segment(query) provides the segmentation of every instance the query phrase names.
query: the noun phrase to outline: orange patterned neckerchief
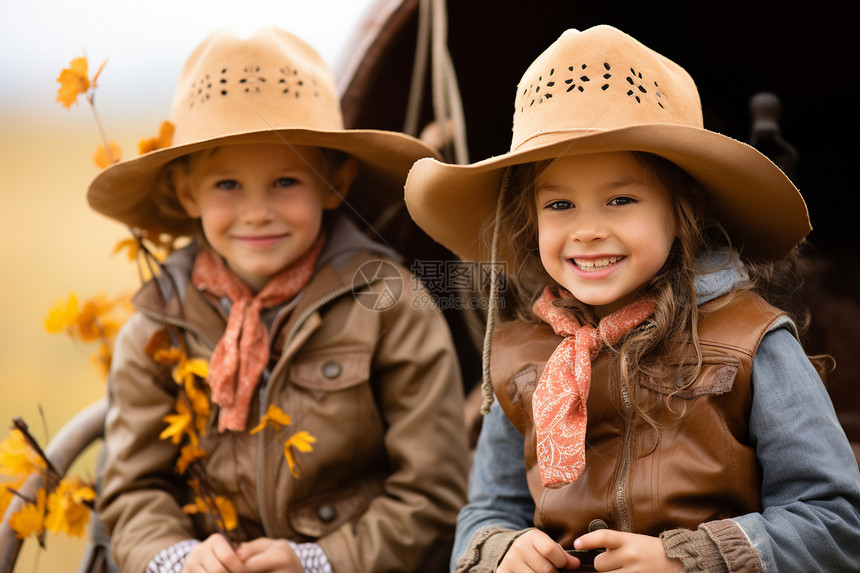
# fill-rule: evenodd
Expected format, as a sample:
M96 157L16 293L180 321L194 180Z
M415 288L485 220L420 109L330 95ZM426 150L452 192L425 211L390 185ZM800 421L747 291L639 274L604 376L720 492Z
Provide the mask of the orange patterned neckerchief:
M224 263L221 258L208 247L201 250L196 257L192 274L193 285L218 297L227 296L232 303L225 332L217 344L210 359L208 383L211 389L212 401L221 407L218 423L220 433L226 430L243 431L246 427L251 401L263 371L269 360L269 337L260 315L261 310L273 307L291 299L303 289L312 276L317 258L326 239L322 232L315 243L297 260L274 276L255 297L250 290Z
M556 488L577 481L585 468L585 439L587 423L587 403L591 379L591 362L597 355L604 344L616 344L654 312L653 300L642 300L632 303L601 319L596 329L589 325L582 325L566 310L553 304L557 298L548 286L532 307L535 314L552 327L555 333L565 337L549 358L533 395L532 403L537 442L537 454L542 482L545 487Z

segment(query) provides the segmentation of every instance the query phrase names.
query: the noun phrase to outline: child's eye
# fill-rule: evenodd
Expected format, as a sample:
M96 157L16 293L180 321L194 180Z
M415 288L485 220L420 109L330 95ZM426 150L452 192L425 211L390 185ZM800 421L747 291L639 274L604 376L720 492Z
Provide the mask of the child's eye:
M289 177L282 177L277 179L274 183L276 187L289 187L296 184L297 180L293 178Z
M574 205L570 202L565 200L558 200L548 203L545 207L546 209L553 210L564 210L568 209L573 208Z
M613 205L618 206L625 205L633 203L636 203L636 200L630 197L617 197L610 200L609 205Z
M238 189L239 185L237 181L233 180L220 180L215 185L218 189L227 190L233 190Z

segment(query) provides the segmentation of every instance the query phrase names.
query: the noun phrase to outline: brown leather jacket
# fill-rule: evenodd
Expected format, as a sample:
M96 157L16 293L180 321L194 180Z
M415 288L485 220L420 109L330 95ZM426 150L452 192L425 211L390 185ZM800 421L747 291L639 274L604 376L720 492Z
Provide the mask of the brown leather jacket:
M206 468L210 482L237 505L242 539L262 536L320 543L336 573L396 571L443 571L447 566L456 515L466 498L467 450L464 426L462 386L457 361L445 320L437 310L424 304L426 293L414 277L343 220L330 233L315 274L290 312L282 308L272 322L281 355L265 388L256 396L247 428L252 428L268 405L277 404L293 419L286 434L305 429L317 439L312 452L297 454L300 477L296 480L288 470L281 442L270 428L256 435L239 432L218 433L215 407L202 446L209 454ZM158 438L165 426L162 418L173 411L177 388L168 369L149 358L144 349L152 335L170 323L184 331L189 356L207 358L226 327L224 315L188 284L193 252L176 252L169 265L182 297L183 315L177 296L164 306L151 281L134 298L138 311L118 337L109 388L110 406L106 423L106 460L98 511L111 534L112 550L123 571L141 573L156 553L186 538L206 538L214 529L203 519L191 519L180 507L189 501L187 487L174 471L179 446ZM360 289L368 296L360 302L352 291L360 266L383 260L401 274L381 281L366 271L372 285ZM382 312L367 307L379 297L402 288L398 303Z
M536 506L534 523L565 547L571 547L574 539L587 532L590 521L601 518L612 529L652 535L674 528L696 529L699 524L760 510L760 476L754 450L747 441L747 423L751 403L750 372L752 360L761 338L783 314L751 293L736 292L726 306L701 318L699 332L703 355L703 369L692 385L680 391L676 386L678 368L669 369L662 377L645 381L634 389L639 404L652 404L671 394L678 398L677 404L685 408L683 415L673 416L663 409L657 418L657 431L640 419L633 421L630 400L617 377L608 375L611 360L604 352L594 361L588 407L586 470L577 482L557 489L543 488L537 466L531 397L547 360L561 339L545 324L508 323L499 328L493 345L492 378L501 407L525 438L525 460L529 487ZM683 363L695 363L692 354Z

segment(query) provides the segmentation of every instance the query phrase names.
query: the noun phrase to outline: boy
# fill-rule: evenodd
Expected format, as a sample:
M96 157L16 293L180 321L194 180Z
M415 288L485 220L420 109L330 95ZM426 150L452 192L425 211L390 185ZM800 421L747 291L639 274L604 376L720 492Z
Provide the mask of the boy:
M88 197L94 209L134 228L193 236L192 242L167 259L158 278L145 284L133 300L138 311L118 338L109 386L110 406L106 422L104 477L97 511L111 533L112 553L123 571L327 571L436 570L447 561L457 511L465 499L467 460L460 375L446 323L438 311L411 304L425 292L398 263L394 251L367 238L339 211L349 208L350 195L360 193L379 209L401 199L402 183L414 160L435 153L421 142L401 134L371 130L344 130L333 80L318 55L302 41L284 31L269 28L245 40L220 31L203 42L185 63L174 100L175 138L172 146L109 167L92 182ZM152 348L167 338L185 359L209 360L207 381L199 387L212 401L200 407L195 386L179 385ZM235 506L238 526L225 536L225 516L207 506L190 515L182 508L195 502L201 487ZM200 426L180 431L186 440L162 439L168 417L209 411ZM175 468L186 456L185 444L205 452L191 483ZM267 424L275 407L289 416L287 431ZM284 444L284 436L307 431L306 448ZM394 268L403 292L391 290L392 275L374 271ZM374 306L366 300L390 295L394 301Z

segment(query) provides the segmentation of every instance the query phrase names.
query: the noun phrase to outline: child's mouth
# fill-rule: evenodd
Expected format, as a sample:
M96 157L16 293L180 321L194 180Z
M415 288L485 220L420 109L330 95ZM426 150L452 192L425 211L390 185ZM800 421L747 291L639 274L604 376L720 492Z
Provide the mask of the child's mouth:
M576 267L585 272L594 272L604 270L616 263L624 258L623 256L609 256L611 257L587 259L574 258L570 259Z
M236 238L240 241L252 246L269 246L278 242L286 237L286 234L279 234L277 235L244 236L238 237Z

